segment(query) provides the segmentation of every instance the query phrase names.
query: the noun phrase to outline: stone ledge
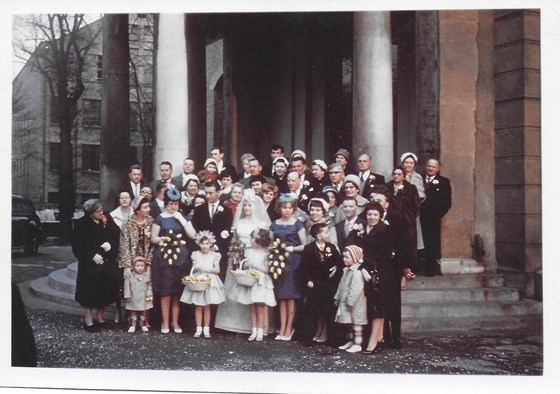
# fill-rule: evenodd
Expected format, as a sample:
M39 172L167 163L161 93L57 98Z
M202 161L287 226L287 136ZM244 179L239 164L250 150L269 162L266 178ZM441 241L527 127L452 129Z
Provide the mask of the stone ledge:
M443 275L468 274L476 274L485 272L485 268L483 264L473 259L467 258L442 258L440 262L441 271Z

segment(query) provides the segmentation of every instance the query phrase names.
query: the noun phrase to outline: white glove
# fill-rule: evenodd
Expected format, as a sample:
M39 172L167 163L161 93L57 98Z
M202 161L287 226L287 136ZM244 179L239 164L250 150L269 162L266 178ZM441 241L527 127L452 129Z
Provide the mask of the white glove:
M93 261L98 265L102 265L104 262L103 257L101 255L97 254L95 254L93 258Z
M287 245L286 250L288 253L293 253L294 249L294 247L292 246L288 246Z
M108 242L104 242L100 247L106 252L110 251L111 250L111 246Z
M183 215L179 212L175 212L173 215L174 218L176 219L183 225L187 222Z
M363 267L361 271L365 281L370 281L372 279L371 276L368 271L364 268Z
M337 268L336 266L332 266L329 270L331 273L329 274L329 278L331 278L336 274Z

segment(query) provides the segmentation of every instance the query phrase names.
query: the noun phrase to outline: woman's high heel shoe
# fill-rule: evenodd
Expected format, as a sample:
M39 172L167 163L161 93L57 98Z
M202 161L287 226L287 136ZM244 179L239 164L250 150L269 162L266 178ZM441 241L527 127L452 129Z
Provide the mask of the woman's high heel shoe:
M370 354L377 353L381 352L382 348L382 344L381 342L377 342L374 348L370 349L366 349L361 352L364 354Z
M290 336L285 336L280 339L280 340L287 341L291 341L292 338L295 331L295 329L293 329Z

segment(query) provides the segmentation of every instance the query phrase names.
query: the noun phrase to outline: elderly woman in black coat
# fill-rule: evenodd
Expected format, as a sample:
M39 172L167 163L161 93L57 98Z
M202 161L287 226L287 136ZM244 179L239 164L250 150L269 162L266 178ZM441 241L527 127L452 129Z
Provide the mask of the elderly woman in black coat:
M109 328L108 323L104 321L104 308L117 301L119 294L119 271L116 259L119 251L119 238L120 232L118 227L110 215L104 214L102 201L96 199L90 199L84 203L83 208L85 215L74 223L74 229L72 237L72 250L78 261L78 269L76 285L75 299L85 310L84 329L89 332L94 332L101 328ZM93 308L97 309L97 323L93 319Z

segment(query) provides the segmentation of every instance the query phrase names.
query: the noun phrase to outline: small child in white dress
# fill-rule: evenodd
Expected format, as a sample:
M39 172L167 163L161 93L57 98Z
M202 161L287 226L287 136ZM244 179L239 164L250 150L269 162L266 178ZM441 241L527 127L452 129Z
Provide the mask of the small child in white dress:
M274 287L272 279L269 274L268 257L268 247L271 241L269 230L257 228L251 232L251 239L252 247L245 249L245 259L242 268L258 272L258 280L250 287L234 283L231 288L228 298L246 305L251 305L251 322L252 332L248 339L250 341L262 341L266 322L267 307L273 307L277 305L274 293Z
M343 259L345 266L342 277L339 283L338 289L334 297L335 303L338 307L336 314L335 321L338 323L349 325L348 340L346 344L339 347L340 350L344 350L351 353L356 353L362 351L362 335L363 325L367 325L367 309L366 298L364 292L364 278L361 271L360 271L363 253L361 248L355 245L351 245L344 248L343 255Z
M220 272L220 253L214 251L213 247L216 241L214 235L210 232L205 230L198 233L195 238L195 242L199 245L200 251L194 251L191 256L192 262L191 274L206 275L210 280L210 282L204 291L191 291L186 285L179 301L189 304L195 304L195 313L196 331L193 337L198 338L203 334L205 338L210 338L211 304L219 304L226 301L224 285L218 275Z
M138 324L143 332L149 332L146 322L146 311L153 308L153 301L152 284L149 271L147 271L148 264L143 256L135 256L132 261L132 271L124 273L124 298L126 302L125 309L129 311L129 326L128 333L134 333Z

